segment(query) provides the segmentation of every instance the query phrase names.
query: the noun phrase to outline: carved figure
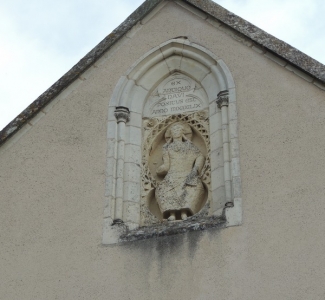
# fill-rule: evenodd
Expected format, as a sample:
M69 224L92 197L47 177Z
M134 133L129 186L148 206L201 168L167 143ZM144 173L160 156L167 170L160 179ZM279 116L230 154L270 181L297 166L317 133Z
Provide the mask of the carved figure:
M155 193L157 201L164 218L170 221L176 220L178 215L182 220L186 220L188 216L193 215L193 209L197 203L204 197L204 187L201 180L200 175L205 162L205 158L197 147L191 142L192 130L188 124L182 122L178 122L171 125L166 131L165 136L167 142L163 147L163 165L159 166L155 172L159 175L166 175L162 181L158 183Z

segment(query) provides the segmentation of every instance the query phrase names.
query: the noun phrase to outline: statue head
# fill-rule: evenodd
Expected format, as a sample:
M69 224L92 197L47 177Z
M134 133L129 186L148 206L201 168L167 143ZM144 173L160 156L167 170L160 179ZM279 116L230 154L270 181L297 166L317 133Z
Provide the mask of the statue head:
M191 140L192 136L192 130L190 126L187 123L183 122L177 122L175 123L174 123L168 127L165 134L165 138L168 143L172 142L174 138L178 138L182 137L182 138L184 141L189 140Z
M182 137L184 129L184 126L182 124L178 123L174 124L170 129L172 139L173 138L177 138Z

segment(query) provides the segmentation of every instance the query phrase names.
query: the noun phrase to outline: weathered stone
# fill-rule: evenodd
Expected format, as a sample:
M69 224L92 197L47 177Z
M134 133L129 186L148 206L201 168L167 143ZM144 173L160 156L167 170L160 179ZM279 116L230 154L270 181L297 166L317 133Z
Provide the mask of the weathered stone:
M185 220L187 217L197 213L202 209L206 201L209 203L210 199L207 200L209 192L203 187L202 180L207 188L209 187L211 170L209 154L210 153L209 142L209 124L207 118L208 113L204 111L198 111L200 112L175 115L168 117L155 118L144 121L145 126L152 125L149 127L145 127L143 141L142 176L142 197L143 205L149 203L149 211L161 220L166 219L170 220L179 219ZM148 214L146 208L142 213L142 224L148 224ZM196 142L192 143L193 134Z
M159 224L139 228L135 230L130 230L126 229L124 233L121 234L119 241L124 242L134 241L173 235L178 234L184 233L192 231L198 231L205 230L211 228L218 228L220 229L226 227L226 220L222 217L208 217L204 218L196 216L193 216L184 221L176 221L170 222L166 221Z
M140 211L139 226L151 226L165 220L184 220L193 215L202 217L222 215L225 203L232 202L232 173L236 174L230 153L230 136L233 142L233 151L238 150L236 97L234 80L230 71L223 61L201 45L191 43L182 37L170 40L150 50L128 69L127 76L122 76L123 82L118 83L113 94L114 106L130 108L131 116L125 128L125 136L120 135L114 126L111 133L116 132L116 140L125 140L126 147L123 151L117 150L116 179L115 189L111 190L113 207L121 214L122 201L125 215L119 218L130 231L137 222L136 212ZM241 223L241 219L235 221L236 213L229 223L227 219L227 226ZM171 134L174 124L181 124L181 129ZM129 146L136 146L137 151L132 151ZM128 210L130 200L134 209ZM212 150L217 157L209 157ZM136 188L140 183L141 191Z
M314 59L305 54L288 44L267 33L249 22L234 14L215 3L210 0L184 0L187 2L211 15L223 23L227 25L251 39L256 43L290 62L306 72L324 82L325 80L325 66Z

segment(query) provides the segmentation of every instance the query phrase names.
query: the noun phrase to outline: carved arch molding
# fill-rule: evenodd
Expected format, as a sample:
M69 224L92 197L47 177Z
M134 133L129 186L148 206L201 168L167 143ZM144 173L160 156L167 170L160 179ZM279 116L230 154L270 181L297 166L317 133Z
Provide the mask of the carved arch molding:
M151 50L138 60L117 83L109 104L106 183L103 240L103 244L111 244L134 239L147 230L162 231L167 227L170 233L174 228L191 228L191 222L205 221L221 223L226 227L240 225L242 221L241 181L240 176L235 83L225 63L205 48L186 39L172 39Z

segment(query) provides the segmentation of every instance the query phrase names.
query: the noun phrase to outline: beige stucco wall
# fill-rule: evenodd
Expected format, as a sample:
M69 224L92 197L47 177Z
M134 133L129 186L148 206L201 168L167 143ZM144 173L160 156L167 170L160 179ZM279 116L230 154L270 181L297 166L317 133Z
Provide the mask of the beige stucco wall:
M206 299L249 300L266 299L324 299L325 249L324 152L325 146L324 127L325 104L323 91L243 44L176 4L169 3L130 38L125 38L60 96L53 102L53 106L23 134L13 138L0 148L0 223L0 299ZM106 126L108 102L118 80L133 62L150 49L169 39L178 36L188 36L190 40L203 45L225 61L235 80L237 96L244 222L241 226L105 247L101 246L106 157Z

